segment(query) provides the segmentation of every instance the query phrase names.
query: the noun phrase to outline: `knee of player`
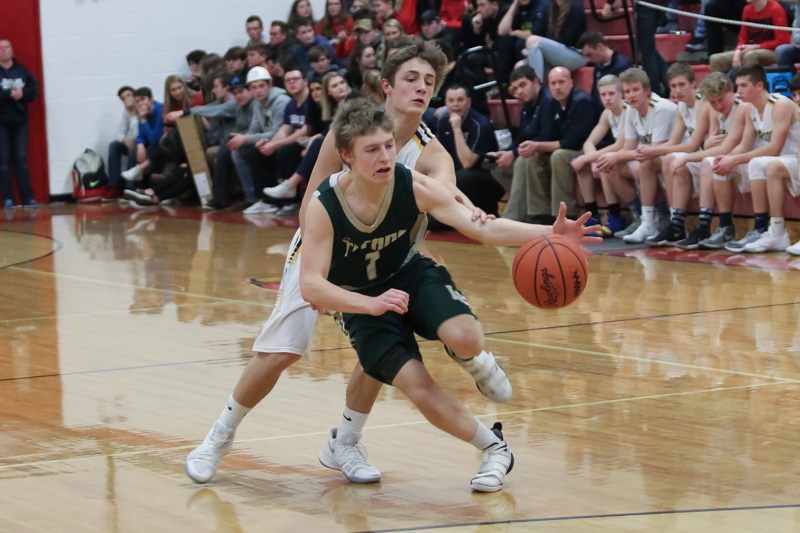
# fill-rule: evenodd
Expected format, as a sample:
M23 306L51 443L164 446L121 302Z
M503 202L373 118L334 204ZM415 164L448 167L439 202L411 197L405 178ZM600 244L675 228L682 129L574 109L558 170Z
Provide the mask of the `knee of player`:
M781 161L773 160L766 165L766 169L765 173L768 180L779 180L781 181L789 177L789 172Z
M462 358L474 357L482 352L485 345L485 341L481 332L475 328L465 327L458 327L449 332L449 339L446 341L442 339L453 352L458 356Z
M265 367L269 367L272 372L281 372L297 361L301 356L297 354L289 353L273 353L257 352L255 356L255 362Z

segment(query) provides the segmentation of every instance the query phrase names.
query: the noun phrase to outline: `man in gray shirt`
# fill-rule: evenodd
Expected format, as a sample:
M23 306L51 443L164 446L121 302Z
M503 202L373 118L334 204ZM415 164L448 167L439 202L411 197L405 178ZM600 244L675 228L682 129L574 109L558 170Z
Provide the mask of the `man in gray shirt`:
M120 122L115 140L110 143L108 150L109 194L117 197L122 186L121 179L122 157L126 157L126 170L136 165L137 155L136 141L138 134L139 117L137 113L133 87L123 86L118 91L118 95L124 106Z

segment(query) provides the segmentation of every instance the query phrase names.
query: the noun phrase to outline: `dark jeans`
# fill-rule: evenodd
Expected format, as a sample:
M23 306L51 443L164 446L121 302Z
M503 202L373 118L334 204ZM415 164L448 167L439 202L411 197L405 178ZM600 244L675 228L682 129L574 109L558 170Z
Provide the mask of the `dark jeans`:
M27 160L29 127L27 121L17 125L0 125L0 190L3 200L13 200L13 188L10 168L13 161L16 172L16 183L22 205L34 199L34 193L31 185L29 168Z
M166 179L153 188L155 194L161 202L162 201L176 197L182 194L194 186L194 181L188 167L182 167L178 166L166 178Z
M498 202L505 194L505 188L494 178L489 170L478 168L462 168L456 172L457 188L465 194L474 205L490 215L498 216ZM428 214L428 229L435 231L448 231L453 229Z
M321 136L313 140L309 146L307 151L300 164L294 172L303 177L303 178L307 184L319 154L321 146L324 140L325 136Z
M293 174L301 162L303 146L295 142L278 148L272 155L266 156L253 144L245 145L239 151L252 176L255 199L259 199L262 195L261 190L265 187L271 187L288 178Z
M709 0L705 7L705 15L720 18L738 20L742 20L743 9L746 4L746 0ZM732 31L738 34L741 27L737 25L722 24L710 21L706 21L707 48L709 56L718 53L724 52L724 30Z
M666 73L667 69L666 63L657 50L655 42L655 34L660 12L647 7L637 6L636 11L636 31L638 51L641 57L642 66L649 78L652 89L658 94L666 97L668 88Z
M108 153L108 162L109 186L115 188L121 188L121 183L122 157L127 157L125 169L129 169L136 165L137 153L136 143L133 148L129 148L124 142L114 140L109 144Z

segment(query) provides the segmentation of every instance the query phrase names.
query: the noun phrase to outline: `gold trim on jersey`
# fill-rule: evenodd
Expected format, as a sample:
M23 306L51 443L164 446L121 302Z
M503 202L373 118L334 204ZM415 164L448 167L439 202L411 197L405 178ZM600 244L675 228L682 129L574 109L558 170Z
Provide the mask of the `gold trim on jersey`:
M434 134L432 132L424 122L421 122L414 135L413 138L420 148L421 150L434 138Z
M392 201L395 184L395 170L392 168L392 174L380 209L376 219L372 225L367 225L358 220L352 212L348 205L343 192L341 189L338 179L332 186L342 209L347 218L354 227L363 233L372 233L379 227L388 212Z

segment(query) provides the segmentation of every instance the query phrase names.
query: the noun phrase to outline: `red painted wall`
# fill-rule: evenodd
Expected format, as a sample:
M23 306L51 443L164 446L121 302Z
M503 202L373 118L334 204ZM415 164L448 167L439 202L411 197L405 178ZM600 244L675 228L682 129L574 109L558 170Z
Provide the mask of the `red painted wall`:
M39 0L2 0L0 20L0 37L8 38L12 44L16 60L25 65L32 73L40 85L41 91L39 98L29 105L30 134L28 159L33 187L37 201L47 203L49 196L49 184L43 77L39 6Z

